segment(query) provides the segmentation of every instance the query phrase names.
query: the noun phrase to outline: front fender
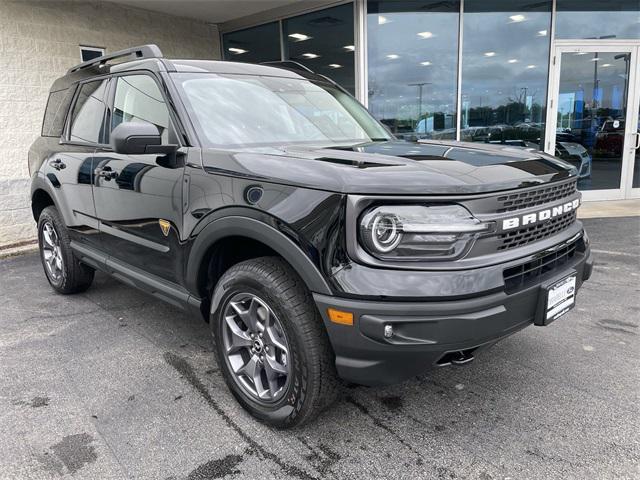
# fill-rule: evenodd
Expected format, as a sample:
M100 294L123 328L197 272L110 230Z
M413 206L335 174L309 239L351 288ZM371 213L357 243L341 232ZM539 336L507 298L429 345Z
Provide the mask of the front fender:
M300 276L310 291L330 295L332 291L318 268L299 246L282 232L260 220L243 216L232 215L213 220L201 229L195 239L188 258L186 270L186 284L188 291L197 292L198 273L209 248L224 237L238 236L246 237L264 244L276 251Z

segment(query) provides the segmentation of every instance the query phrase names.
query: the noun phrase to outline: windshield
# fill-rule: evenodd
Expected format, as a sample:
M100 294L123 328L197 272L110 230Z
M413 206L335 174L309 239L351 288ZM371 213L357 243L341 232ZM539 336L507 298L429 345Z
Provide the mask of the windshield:
M350 144L390 139L389 133L351 96L328 84L301 79L246 75L181 73L172 75L180 91L203 142L209 147L268 146L297 143Z

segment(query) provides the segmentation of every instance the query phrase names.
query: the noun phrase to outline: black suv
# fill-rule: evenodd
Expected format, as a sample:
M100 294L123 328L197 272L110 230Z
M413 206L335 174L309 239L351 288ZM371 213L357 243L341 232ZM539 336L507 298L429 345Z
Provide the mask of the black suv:
M482 349L531 324L546 325L573 307L576 291L593 271L588 240L575 212L580 203L576 169L569 164L533 149L439 141L399 142L351 96L332 81L289 62L269 65L164 59L156 46L148 45L97 58L74 67L51 87L41 134L29 151L33 211L45 273L54 290L65 294L86 291L98 269L182 309L196 312L210 322L218 363L233 394L252 415L277 426L291 426L310 420L336 397L338 378L363 385L384 385L408 379L432 367L467 364Z

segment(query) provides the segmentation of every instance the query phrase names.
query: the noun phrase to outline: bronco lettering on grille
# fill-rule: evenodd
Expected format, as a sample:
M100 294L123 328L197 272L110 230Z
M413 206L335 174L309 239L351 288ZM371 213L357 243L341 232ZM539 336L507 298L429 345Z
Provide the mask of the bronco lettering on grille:
M543 210L529 214L524 215L503 220L502 225L502 230L508 230L522 226L530 225L553 218L576 209L580 206L580 200L579 198L572 201Z

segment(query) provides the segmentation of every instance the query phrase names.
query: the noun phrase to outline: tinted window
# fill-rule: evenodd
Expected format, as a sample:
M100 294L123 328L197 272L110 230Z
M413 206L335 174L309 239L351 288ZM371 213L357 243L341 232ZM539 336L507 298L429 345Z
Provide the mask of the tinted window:
M70 140L79 142L98 143L103 143L103 121L105 109L104 97L107 80L87 82L81 86L73 111L71 119L70 136Z
M369 110L398 136L412 138L455 138L458 41L459 2L455 1L368 1L367 29L368 33L368 66L369 70L368 91Z
M73 88L66 90L62 90L50 93L45 112L42 130L42 136L59 137L61 136L64 128L64 121L73 96L74 90Z
M274 22L268 24L262 25L252 28L234 32L223 35L224 59L239 62L258 63L268 61L281 61L279 22Z
M461 140L538 147L544 132L545 111L550 39L551 1L532 2L528 0L499 1L475 0L464 0L462 75Z
M314 72L325 75L353 94L355 93L354 56L354 28L353 3L343 5L283 20L283 26L285 53L285 59L293 60L306 66Z
M169 112L157 83L148 75L117 76L114 103L111 120L111 130L121 123L126 122L148 122L157 126L162 136L163 143L169 143Z
M89 61L104 55L105 53L103 48L93 47L84 47L80 47L81 54L81 58L82 62Z
M597 1L591 0L557 0L556 9L556 21L555 32L556 38L569 39L579 38L586 39L635 39L640 38L640 2L636 0Z

